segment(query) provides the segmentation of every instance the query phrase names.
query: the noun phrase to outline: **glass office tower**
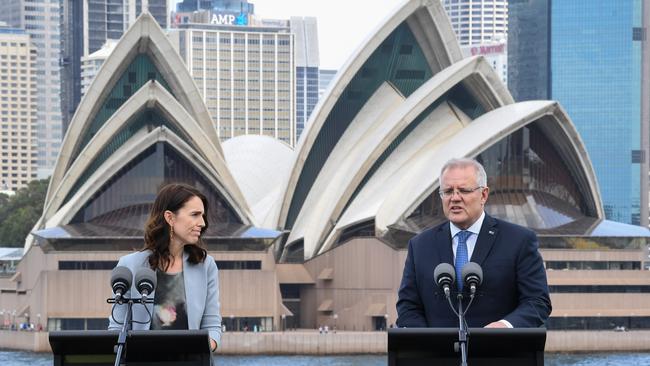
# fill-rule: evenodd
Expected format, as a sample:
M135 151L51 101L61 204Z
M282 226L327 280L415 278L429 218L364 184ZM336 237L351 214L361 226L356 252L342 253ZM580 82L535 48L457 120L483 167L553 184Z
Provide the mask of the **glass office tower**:
M553 1L551 5L551 98L559 101L571 117L585 144L597 174L607 219L634 224L640 224L640 164L643 158L641 151L641 119L642 2L638 0L600 1L585 0Z
M642 79L650 80L650 71L643 74L645 38L643 3L649 2L640 0L603 1L579 0L573 1L523 0L509 2L509 22L508 39L509 65L508 86L516 101L550 99L559 101L571 117L585 144L596 172L607 218L626 223L648 225L648 132L649 89L643 86Z

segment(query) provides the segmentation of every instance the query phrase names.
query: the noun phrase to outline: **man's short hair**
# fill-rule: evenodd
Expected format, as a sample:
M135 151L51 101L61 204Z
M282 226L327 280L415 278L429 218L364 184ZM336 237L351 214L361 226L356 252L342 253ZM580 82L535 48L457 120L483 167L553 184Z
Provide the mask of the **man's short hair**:
M477 181L478 186L487 187L487 175L483 166L479 162L474 159L468 158L452 158L444 164L441 170L440 177L440 182L442 185L442 177L445 171L450 169L459 168L464 168L470 166L475 168L476 175Z

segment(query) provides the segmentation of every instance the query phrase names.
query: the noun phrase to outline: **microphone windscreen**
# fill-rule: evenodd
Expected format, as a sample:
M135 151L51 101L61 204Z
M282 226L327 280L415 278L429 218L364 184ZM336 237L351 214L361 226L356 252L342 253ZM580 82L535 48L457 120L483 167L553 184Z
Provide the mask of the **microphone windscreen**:
M476 285L481 285L483 278L483 273L482 269L479 264L478 264L474 262L467 262L463 267L461 272L463 280L464 282L468 277L469 276L476 276L478 280L478 284Z
M155 273L152 269L144 267L140 269L136 272L135 281L137 287L139 292L142 292L141 288L142 284L146 283L150 284L151 288L148 292L153 292L156 286L157 282L157 277Z
M447 263L441 263L436 266L436 267L434 271L434 280L438 283L440 278L444 276L446 276L450 277L452 282L455 281L455 272L454 268L451 264Z
M114 268L111 274L111 287L115 290L115 285L121 286L120 283L126 287L121 290L125 293L131 286L131 282L133 278L133 275L129 268L124 266L119 266Z

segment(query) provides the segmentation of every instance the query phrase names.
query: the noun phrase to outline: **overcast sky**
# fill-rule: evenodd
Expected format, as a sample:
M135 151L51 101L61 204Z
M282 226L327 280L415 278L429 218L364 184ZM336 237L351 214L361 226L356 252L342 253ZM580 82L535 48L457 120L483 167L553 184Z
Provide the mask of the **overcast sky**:
M291 16L312 16L317 17L320 59L320 68L329 69L339 69L345 62L351 54L374 29L400 5L405 2L401 0L250 0L255 6L256 16L263 18L287 19Z

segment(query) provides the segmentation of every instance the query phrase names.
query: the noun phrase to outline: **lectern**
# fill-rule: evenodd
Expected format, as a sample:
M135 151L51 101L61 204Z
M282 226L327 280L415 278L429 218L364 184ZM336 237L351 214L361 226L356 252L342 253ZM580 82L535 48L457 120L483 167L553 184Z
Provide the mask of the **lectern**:
M469 328L468 355L468 366L475 366L512 366L543 365L546 334L546 328L521 328L507 329ZM460 353L456 350L458 339L458 328L395 328L388 331L388 346L389 366L408 366L431 365L444 366L449 365L458 366L460 362Z
M129 331L126 344L126 366L147 366L151 365L164 366L186 366L195 365L210 366L210 356L208 332L204 330L151 330L149 331ZM113 366L115 361L115 347L120 331L55 331L50 333L49 338L54 357L54 366L83 365L99 366L100 365Z

